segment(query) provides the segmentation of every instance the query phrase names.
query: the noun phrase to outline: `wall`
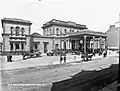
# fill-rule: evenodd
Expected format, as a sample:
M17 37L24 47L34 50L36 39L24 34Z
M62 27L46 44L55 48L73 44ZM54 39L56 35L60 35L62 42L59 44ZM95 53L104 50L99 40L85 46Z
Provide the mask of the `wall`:
M15 27L19 26L20 28L24 28L25 29L25 33L26 35L30 35L30 33L29 26L27 25L15 24L6 23L4 24L3 24L5 31L2 32L5 33L10 33L10 28L12 27L16 28ZM15 35L15 30L14 33Z
M34 37L33 41L35 42L39 42L40 43L38 47L38 49L42 52L44 52L44 42L48 42L47 50L48 49L49 50L53 50L53 39L49 38L36 38Z
M60 35L60 31L61 29L61 33L64 34L65 34L65 28L67 31L67 33L70 32L70 30L74 30L74 32L80 31L80 29L72 28L62 26L58 26L54 25L53 26L46 28L43 30L43 35L48 36L48 35L57 34L57 29L56 31L57 27L59 30L58 31ZM50 33L50 31L51 31L51 32ZM71 32L72 32L73 31L71 31Z
M108 35L107 43L108 47L111 47L109 48L113 47L117 47L118 49L119 45L119 33L120 29L119 31L116 27L111 27L113 28L109 27L111 28L105 33Z

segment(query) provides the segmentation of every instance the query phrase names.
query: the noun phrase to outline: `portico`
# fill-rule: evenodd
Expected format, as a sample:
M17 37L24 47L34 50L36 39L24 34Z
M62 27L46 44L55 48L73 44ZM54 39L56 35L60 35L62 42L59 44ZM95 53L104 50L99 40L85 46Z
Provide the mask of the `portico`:
M105 49L106 47L106 41L107 35L103 33L100 32L96 32L87 30L85 31L81 31L77 33L71 33L65 38L62 39L65 41L61 41L63 42L61 43L65 45L61 48L63 49L75 51L79 51L84 53L88 52L87 53L89 52L93 52L97 50L101 51Z

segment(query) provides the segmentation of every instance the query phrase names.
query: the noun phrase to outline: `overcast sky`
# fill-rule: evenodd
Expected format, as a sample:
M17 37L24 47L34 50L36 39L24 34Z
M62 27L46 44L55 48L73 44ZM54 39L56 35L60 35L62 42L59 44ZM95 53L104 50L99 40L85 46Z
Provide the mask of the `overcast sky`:
M120 0L40 0L42 1L36 0L0 0L0 19L4 18L2 17L13 18L18 18L22 19L29 20L33 23L31 27L32 27L31 33L36 32L43 34L42 33L42 28L41 30L42 24L43 24L50 20L54 18L55 19L66 21L72 21L77 23L86 25L90 30L97 31L105 32L106 31L109 29L109 25L111 25L118 21L119 20L120 4ZM1 34L3 30L2 31L1 23L0 25L0 34Z

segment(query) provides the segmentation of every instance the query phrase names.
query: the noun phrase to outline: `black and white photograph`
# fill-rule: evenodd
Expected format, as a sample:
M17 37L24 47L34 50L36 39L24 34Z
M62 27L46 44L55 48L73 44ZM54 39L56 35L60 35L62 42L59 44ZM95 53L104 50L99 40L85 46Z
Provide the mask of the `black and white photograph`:
M0 91L120 91L120 43L120 0L0 0Z

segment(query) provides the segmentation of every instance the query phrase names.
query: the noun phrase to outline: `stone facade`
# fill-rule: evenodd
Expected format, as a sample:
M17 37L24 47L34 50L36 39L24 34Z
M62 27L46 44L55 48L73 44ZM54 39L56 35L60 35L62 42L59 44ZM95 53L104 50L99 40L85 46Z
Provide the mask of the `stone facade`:
M109 49L119 49L119 44L120 38L119 40L120 36L119 38L120 34L119 36L120 28L120 27L115 27L115 25L111 25L109 29L106 33L108 35L107 44Z
M2 51L2 42L0 42L0 54Z
M35 45L33 46L33 50L35 50L35 46L39 46L38 50L43 51L41 52L46 52L45 49L48 50L64 49L69 50L84 50L85 46L84 48L84 36L87 36L87 41L86 41L87 43L86 48L93 49L105 49L105 43L107 35L104 33L91 31L87 30L87 27L85 25L77 24L73 22L68 21L68 22L58 20L54 19L53 20L46 22L48 23L43 24L42 29L43 27L43 36L39 34L32 34L34 35L33 37L33 41ZM81 45L80 42L80 41L82 41ZM93 38L94 36L94 40L93 42ZM48 44L43 44L46 43Z
M31 33L30 27L32 23L29 21L20 19L10 18L5 18L1 19L3 31L2 35L3 37L3 52L7 53L10 52L18 53L18 52L22 53L20 52L30 52L30 31Z
M54 19L42 25L43 33L43 35L36 33L31 34L31 29L30 27L32 23L29 21L18 19L4 18L3 20L2 18L3 35L2 33L3 39L3 52L14 52L18 53L38 51L45 53L49 50L54 50L58 49L69 50L76 51L74 50L81 51L86 50L87 52L87 49L105 49L105 42L107 35L104 33L91 31L87 29L86 25L77 24L74 22L69 21L67 22Z

